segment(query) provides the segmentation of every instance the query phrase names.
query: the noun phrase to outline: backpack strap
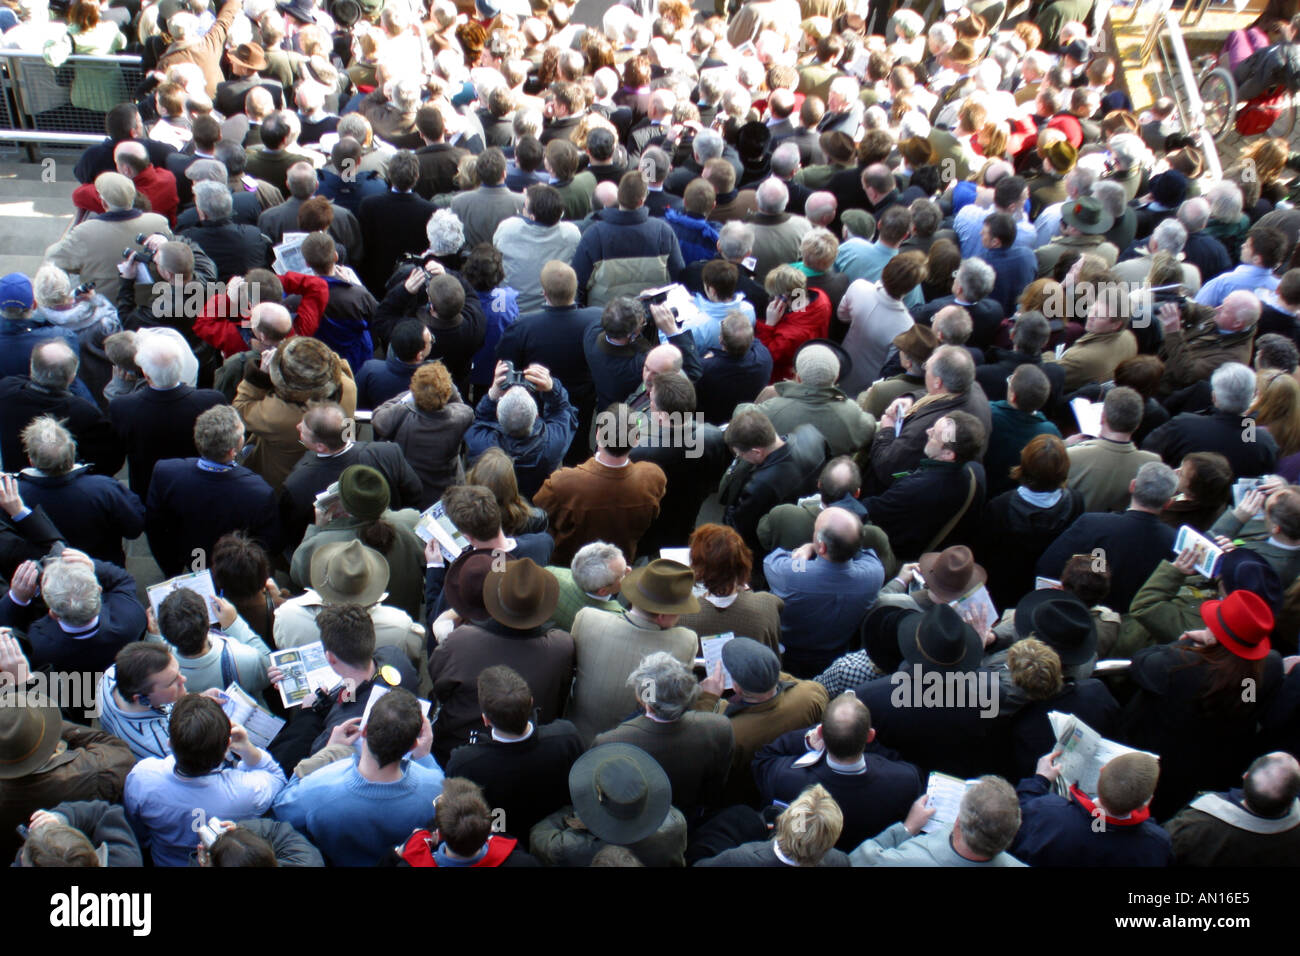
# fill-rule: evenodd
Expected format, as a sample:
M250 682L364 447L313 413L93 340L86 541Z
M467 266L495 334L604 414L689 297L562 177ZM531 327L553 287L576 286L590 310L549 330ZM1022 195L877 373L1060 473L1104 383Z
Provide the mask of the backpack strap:
M968 465L966 469L969 479L969 486L966 498L962 506L949 520L923 550L924 553L936 551L940 545L952 532L970 508L978 488L978 483L973 469Z

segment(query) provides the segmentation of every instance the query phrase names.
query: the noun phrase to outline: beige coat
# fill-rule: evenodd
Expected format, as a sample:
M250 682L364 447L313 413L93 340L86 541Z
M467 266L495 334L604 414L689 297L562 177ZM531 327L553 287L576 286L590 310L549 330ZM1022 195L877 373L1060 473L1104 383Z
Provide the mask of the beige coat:
M1064 352L1058 361L1065 370L1065 392L1070 393L1087 384L1106 382L1113 378L1116 366L1121 362L1136 355L1138 351L1136 339L1131 331L1124 329L1117 332L1101 333L1086 333Z
M1160 461L1160 455L1140 450L1131 442L1119 442L1097 438L1071 446L1067 452L1071 463L1067 481L1068 487L1082 496L1085 511L1096 512L1122 511L1128 508L1130 499L1129 484L1143 464Z
M1067 252L1072 251L1100 256L1108 266L1115 266L1120 252L1114 245L1106 241L1103 235L1089 235L1073 236L1057 235L1048 244L1035 249L1038 277L1050 277L1058 261Z

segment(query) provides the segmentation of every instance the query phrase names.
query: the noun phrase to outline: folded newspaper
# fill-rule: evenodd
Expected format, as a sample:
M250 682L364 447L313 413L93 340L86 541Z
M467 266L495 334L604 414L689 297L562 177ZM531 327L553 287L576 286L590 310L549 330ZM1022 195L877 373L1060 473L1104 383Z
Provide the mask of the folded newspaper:
M952 826L957 820L961 802L967 789L978 783L978 779L963 780L954 776L932 771L928 777L926 790L929 806L935 810L934 814L921 829L927 833L945 829Z
M152 611L157 619L161 603L175 590L184 589L193 591L203 598L207 607L209 624L217 624L219 619L217 595L210 571L205 570L177 576L147 588L147 594Z
M425 542L436 540L447 562L452 562L466 549L470 547L470 543L447 516L444 503L440 500L422 513L414 529L416 534Z
M344 683L339 676L328 664L322 642L317 642L296 648L273 652L270 656L270 664L283 672L283 678L277 685L283 702L286 708L300 705L304 699L321 690L331 693Z
M1158 759L1158 755L1128 747L1103 737L1077 717L1054 710L1047 715L1057 742L1056 748L1062 752L1058 762L1062 772L1057 778L1056 789L1064 795L1073 783L1091 797L1096 797L1098 779L1101 769L1114 758L1129 753L1145 753Z
M242 725L246 731L251 742L260 748L266 749L285 724L284 720L273 715L259 706L253 698L236 683L232 683L224 692L226 699L222 708L232 722Z

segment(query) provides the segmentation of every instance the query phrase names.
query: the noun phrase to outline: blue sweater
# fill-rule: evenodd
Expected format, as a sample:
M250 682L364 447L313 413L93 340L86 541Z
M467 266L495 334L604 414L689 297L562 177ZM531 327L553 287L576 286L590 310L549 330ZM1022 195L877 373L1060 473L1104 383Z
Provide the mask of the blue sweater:
M273 816L304 832L332 866L374 866L393 847L403 842L412 831L428 823L433 815L433 801L442 791L443 773L431 756L417 761L403 760L403 778L393 783L372 783L363 778L358 769L358 757L338 761L304 778L297 778L279 795L272 809Z

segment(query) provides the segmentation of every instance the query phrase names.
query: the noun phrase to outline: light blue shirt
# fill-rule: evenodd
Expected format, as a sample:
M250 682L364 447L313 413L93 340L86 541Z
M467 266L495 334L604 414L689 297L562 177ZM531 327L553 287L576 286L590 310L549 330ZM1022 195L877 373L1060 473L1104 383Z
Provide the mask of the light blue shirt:
M1252 265L1240 264L1230 272L1219 275L1204 285L1196 295L1195 301L1199 304L1217 307L1233 292L1241 290L1252 292L1258 297L1261 290L1270 292L1276 289L1280 280L1267 268Z
M1046 207L1041 211L1035 223L1035 229L1036 237L1034 243L1034 249L1047 244L1060 233L1060 228L1064 203L1058 203Z
M874 282L881 278L885 265L898 254L899 249L889 247L878 241L872 242L855 237L841 244L835 262L835 271L848 275L851 280L859 279ZM924 302L921 288L919 284L903 296L901 300L910 310L921 306Z
M741 293L736 293L732 299L725 302L713 302L701 293L695 293L694 303L703 318L697 324L690 327L697 355L704 355L708 350L720 348L720 326L723 319L732 311L738 311L745 315L753 327L756 323L756 315L752 304L747 301ZM661 344L667 342L667 336L660 330L659 337Z
M430 755L416 762L404 757L402 778L392 783L376 783L366 780L358 770L359 757L339 760L303 778L296 778L277 798L272 815L301 831L318 847L332 866L375 866L387 851L406 840L412 831L428 823L433 816L433 801L442 791L444 773Z
M996 211L992 206L982 207L972 203L961 209L954 218L953 228L959 237L962 259L975 258L983 248L981 233L984 221ZM1017 222L1018 235L1015 245L1022 245L1031 250L1036 247L1038 234L1034 225L1020 218Z
M175 772L175 756L143 759L131 770L126 779L124 801L128 818L136 832L151 849L153 860L157 866L186 866L199 841L196 830L210 818L231 821L263 816L286 784L286 779L279 765L264 751L258 751L258 762L251 765L242 760L235 768L219 770L199 777L185 777Z

